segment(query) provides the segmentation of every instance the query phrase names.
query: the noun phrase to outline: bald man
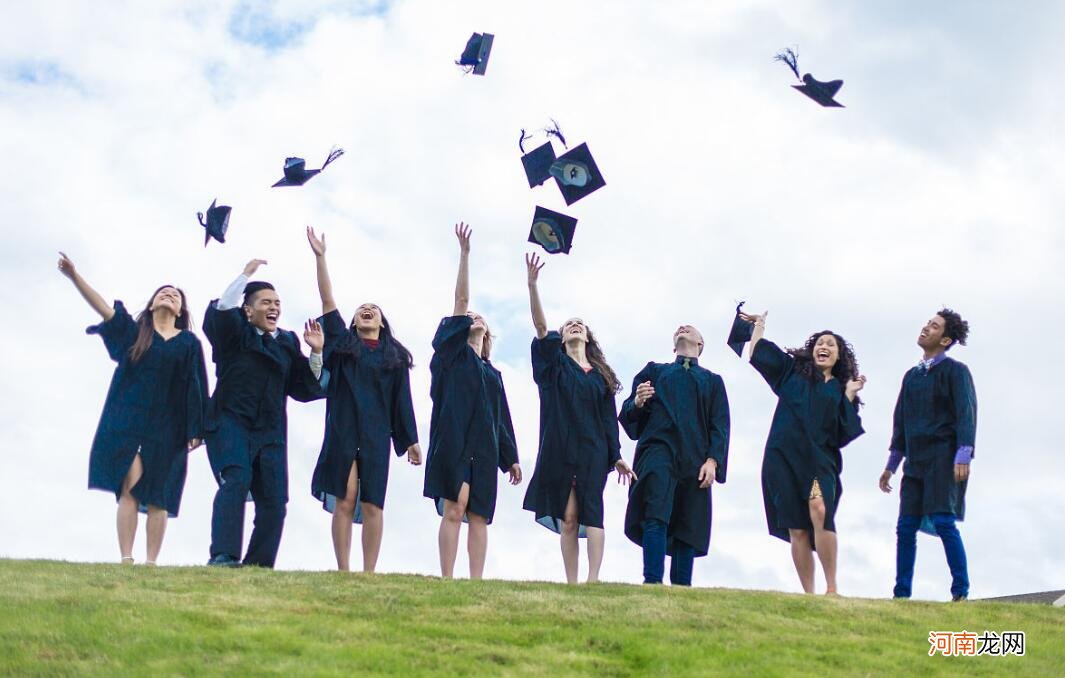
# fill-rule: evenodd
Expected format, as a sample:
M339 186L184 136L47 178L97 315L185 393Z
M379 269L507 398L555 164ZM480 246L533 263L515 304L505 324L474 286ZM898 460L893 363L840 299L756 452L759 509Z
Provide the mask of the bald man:
M698 363L704 344L702 335L691 325L681 325L673 335L675 360L670 363L649 362L634 379L632 392L622 406L619 421L630 438L637 441L634 470L638 480L631 488L625 523L625 534L643 548L644 584L659 584L663 581L665 555L671 555L670 582L674 585L691 586L694 558L708 554L712 513L711 488L714 482L725 483L729 438L730 416L725 388L721 377L702 367Z

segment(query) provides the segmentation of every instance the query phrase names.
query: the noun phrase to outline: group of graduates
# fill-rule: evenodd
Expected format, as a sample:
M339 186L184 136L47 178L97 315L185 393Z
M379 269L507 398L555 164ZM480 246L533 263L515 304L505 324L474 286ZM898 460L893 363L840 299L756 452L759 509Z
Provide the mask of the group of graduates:
M157 289L135 319L118 300L108 305L61 252L59 267L103 320L86 332L100 335L116 367L90 454L89 487L115 493L121 561L131 563L139 512L147 512L147 563L158 558L168 517L177 516L185 480L187 453L204 442L218 488L214 499L209 566L275 565L288 503L286 400L327 399L324 439L312 481L312 493L332 515L332 534L338 569L348 570L354 522L361 524L363 570L373 572L380 550L391 447L415 466L423 463L410 388L411 353L396 337L379 306L362 303L347 323L338 310L327 265L325 236L306 228L315 261L323 315L304 324L305 356L297 333L278 328L281 300L271 283L249 280L266 261L255 259L207 309L203 323L216 373L215 393L208 398L205 363L183 291L170 284ZM662 583L668 554L672 585L691 585L693 559L708 554L713 484L726 482L731 415L722 378L699 364L704 338L691 324L673 332L673 362L647 362L618 412L615 397L623 388L590 328L577 316L549 331L536 283L543 264L537 255L526 255L532 327L531 361L540 399L539 450L523 505L540 523L559 534L566 579L577 582L580 538L586 538L589 582L597 581L604 550L603 492L611 471L630 488L624 533L642 549L644 583ZM802 589L814 592L816 552L830 594L836 593L836 516L842 491L842 448L862 434L859 394L865 383L850 345L835 331L816 331L800 348L784 350L763 336L767 316L737 312L737 321L749 327L749 360L778 398L762 463L762 487L769 534L789 542ZM470 227L455 225L460 254L453 310L436 329L430 366L432 407L423 491L442 516L438 536L441 575L453 577L462 523L466 524L471 579L482 577L497 491L497 469L517 485L523 478L502 375L489 361L494 338L484 317L469 310ZM905 376L895 409L889 459L879 483L885 493L902 460L895 597L910 597L918 529L939 534L948 557L954 600L966 599L969 589L965 551L955 522L964 518L964 497L975 442L976 398L969 370L946 352L967 339L969 326L954 310L941 309L923 326L917 341L924 357ZM632 467L620 455L620 429L637 443ZM255 502L254 529L244 549L244 511L248 500Z

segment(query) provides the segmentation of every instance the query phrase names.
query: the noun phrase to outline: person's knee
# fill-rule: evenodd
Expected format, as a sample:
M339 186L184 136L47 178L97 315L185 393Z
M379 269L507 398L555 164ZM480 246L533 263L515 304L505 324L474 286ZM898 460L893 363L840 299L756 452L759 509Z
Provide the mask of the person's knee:
M343 497L345 498L337 498L334 508L334 512L346 516L353 516L356 506L356 499L352 498Z
M815 527L823 526L826 515L826 507L823 499L818 498L809 501L809 509L811 518L814 522Z
M562 535L568 537L572 537L577 534L579 527L576 515L572 515L567 514L561 522L560 530Z
M361 511L364 521L380 521L384 513L381 508L371 503L365 502L361 502Z
M445 501L444 508L444 519L452 523L460 523L466 515L466 507L465 503Z
M936 513L931 516L932 523L936 532L940 536L951 536L957 533L956 520L954 514L944 513Z
M256 521L266 520L279 522L284 520L287 515L287 502L281 498L267 498L258 500L255 505Z
M811 543L811 538L808 530L790 529L789 534L790 539L793 546L804 546L808 547Z
M221 490L225 492L230 492L242 495L246 495L250 489L252 478L251 469L240 466L228 466L221 471Z

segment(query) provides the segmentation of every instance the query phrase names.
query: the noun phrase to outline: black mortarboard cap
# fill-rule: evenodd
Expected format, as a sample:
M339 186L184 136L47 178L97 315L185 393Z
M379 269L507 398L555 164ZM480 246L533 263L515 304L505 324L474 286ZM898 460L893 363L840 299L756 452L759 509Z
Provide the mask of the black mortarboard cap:
M586 143L582 144L558 157L550 166L549 172L555 179L567 205L572 204L580 199L606 185L604 180L593 159Z
M531 243L541 245L549 254L563 253L568 254L570 250L577 223L577 219L568 216L542 207L536 206L533 221L528 240Z
M541 185L552 176L550 169L556 158L551 142L547 141L542 145L522 156L521 160L527 177L530 188Z
M291 186L300 186L322 171L332 162L344 154L343 149L335 148L328 155L326 160L319 169L306 170L304 158L292 157L286 158L284 166L284 178L272 185L272 187Z
M834 97L843 85L843 80L835 80L827 82L818 81L808 73L800 77L797 65L797 51L788 48L774 56L774 60L784 62L793 72L797 79L801 80L802 85L793 85L793 87L824 107L844 107L843 105L835 101Z
M252 281L247 283L244 289L244 304L247 304L251 296L252 296L257 292L266 289L275 290L273 285L264 281Z
M745 302L740 302L736 308L736 314L727 341L728 346L739 356L742 356L743 346L753 337L753 324L742 319L739 314L741 308Z
M212 205L208 208L205 221L203 212L198 212L197 215L199 222L205 229L205 248L212 236L220 243L224 243L229 221L231 210L231 206L216 206L216 200L212 200Z
M486 70L488 61L494 38L494 34L487 34L473 33L469 39L459 59L456 63L475 75L484 75Z

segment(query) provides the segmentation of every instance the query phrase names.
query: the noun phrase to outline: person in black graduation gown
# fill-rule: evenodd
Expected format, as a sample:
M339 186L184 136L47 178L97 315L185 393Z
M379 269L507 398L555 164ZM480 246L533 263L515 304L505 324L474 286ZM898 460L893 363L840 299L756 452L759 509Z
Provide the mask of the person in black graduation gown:
M858 411L860 400L857 395L867 381L860 373L852 347L839 335L827 330L813 334L801 349L784 350L763 337L766 314L757 315L740 312L740 318L754 324L749 361L765 379L778 399L765 450L762 468L762 488L769 534L791 543L792 558L804 592L813 594L815 569L813 553L817 553L825 575L828 594L837 594L836 573L837 541L834 519L842 492L842 456L840 450L863 433Z
M312 350L310 361L302 354L297 334L277 327L282 305L277 293L269 283L248 280L265 261L256 259L248 263L243 272L207 309L203 327L212 347L212 358L216 365L217 384L209 405L206 439L209 461L219 487L214 498L209 566L253 565L273 568L282 535L288 497L286 396L305 403L326 396L318 382L322 367L323 331L316 321L307 321L303 337ZM254 526L246 554L241 562L245 504L249 498L255 502Z
M537 285L539 272L543 265L537 255L526 256L531 313L536 334L531 347L533 373L540 395L540 439L536 465L525 497L524 509L534 512L538 523L559 534L567 583L577 583L578 573L579 537L587 537L588 582L597 582L605 545L603 506L603 494L609 473L617 468L620 482L627 484L633 477L632 470L621 456L615 395L622 388L592 332L580 318L569 318L558 331L548 331Z
M350 326L346 326L337 308L327 265L325 233L319 238L311 227L307 227L307 237L316 259L317 280L324 314L318 320L325 334L323 353L324 367L328 374L326 419L323 444L312 478L312 493L333 516L332 525L333 544L339 570L348 571L349 565L353 523L362 523L363 571L374 572L381 544L383 527L383 509L389 470L389 446L394 446L397 455L407 454L410 464L421 465L421 455L411 394L409 372L413 364L411 354L393 335L388 321L375 303L364 303L356 309Z
M676 358L672 363L649 362L634 378L632 391L623 404L619 419L629 437L637 441L634 469L638 479L630 489L624 532L635 543L643 548L644 584L662 584L665 554L671 555L670 580L673 585L691 586L694 558L708 554L712 516L712 485L726 480L731 415L722 378L698 364L704 345L702 335L691 325L682 325L674 332L673 341Z
M138 520L138 510L147 513L147 563L154 566L162 544L168 517L177 517L186 477L187 453L200 446L203 435L203 415L208 394L202 346L190 327L190 316L183 291L171 285L160 286L134 321L120 300L111 307L79 274L73 262L61 252L58 269L72 281L78 291L104 321L87 329L86 333L100 335L111 359L117 363L90 453L89 487L114 493L118 504L116 522L122 563L133 563L132 551Z
M487 527L494 517L497 489L496 468L509 475L510 484L520 484L522 476L511 418L501 374L489 361L493 338L483 317L469 310L469 278L468 267L471 229L461 222L454 228L461 249L453 315L441 321L433 340L434 353L430 363L432 408L423 495L433 500L442 519L438 536L442 576L450 578L453 574L461 525L464 520L469 524L467 542L471 579L481 579L487 551Z
M947 356L947 351L956 344L965 345L969 332L968 322L952 309L942 309L922 328L917 341L924 353L922 361L905 373L894 413L894 423L888 463L879 480L881 491L891 493L890 479L904 458L905 462L900 490L900 507L897 525L897 572L894 598L909 598L912 592L912 581L916 555L916 534L918 529L940 537L952 577L951 595L954 601L967 600L970 586L965 549L955 522L964 519L966 490L975 447L977 403L973 379L967 366Z

